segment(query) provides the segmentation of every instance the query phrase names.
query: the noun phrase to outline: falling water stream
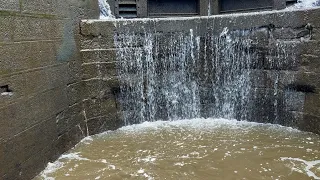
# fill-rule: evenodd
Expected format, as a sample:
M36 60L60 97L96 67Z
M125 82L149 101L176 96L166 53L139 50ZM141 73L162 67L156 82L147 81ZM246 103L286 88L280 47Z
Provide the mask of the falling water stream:
M201 39L201 36L196 36L193 28L188 32L182 32L163 34L156 33L154 29L151 28L140 34L135 34L130 31L118 34L115 38L115 42L118 49L117 54L122 93L120 98L123 114L123 118L126 124L140 123L146 121L186 119L204 117L208 116L218 118L223 118L245 120L249 110L247 106L249 99L250 87L250 74L249 67L256 54L250 52L251 40L247 38L248 31L238 31L228 32L227 27L219 36L208 33L206 39Z
M203 36L199 36L196 29L191 29L183 32L165 33L158 33L154 27L146 27L143 32L137 33L126 29L115 34L115 44L117 48L118 71L121 88L119 99L121 109L126 126L114 131L107 132L86 138L74 148L49 165L36 179L82 179L199 179L203 180L264 179L320 179L320 136L277 125L265 124L244 121L254 118L259 123L264 117L255 115L256 90L252 85L251 69L258 57L257 53L252 50L252 42L249 30L235 31L230 31L226 28L218 35L209 31ZM275 74L272 92L274 98L271 103L271 112L274 122L280 122L281 106L280 91L278 90L279 74ZM282 51L282 46L276 45L276 55L286 57L291 54ZM274 59L268 59L272 66L279 66L282 64L274 64Z

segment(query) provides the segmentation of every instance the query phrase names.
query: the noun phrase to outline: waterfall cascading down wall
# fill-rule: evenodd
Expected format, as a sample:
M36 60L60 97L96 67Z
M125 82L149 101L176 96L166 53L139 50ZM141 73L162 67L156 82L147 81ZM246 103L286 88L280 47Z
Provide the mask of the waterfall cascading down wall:
M250 52L250 39L247 38L249 31L240 31L228 32L227 28L218 36L212 34L208 31L205 39L201 39L201 37L194 34L193 28L187 33L182 32L166 34L160 34L151 28L139 34L135 34L129 31L126 33L120 34L115 37L116 45L118 49L117 54L119 62L119 74L121 85L121 93L120 100L123 110L124 119L126 124L139 123L146 121L186 119L205 117L225 118L234 119L245 120L248 113L249 108L246 107L248 104L250 88L250 74L249 67L256 54ZM208 108L201 106L205 103L210 103L212 106Z
M204 17L119 20L98 21L88 20L82 21L81 26L84 62L93 61L101 67L105 67L99 87L101 92L108 92L113 89L117 104L116 109L122 116L124 124L140 123L145 121L170 120L196 118L223 118L252 121L264 123L275 123L317 133L320 133L320 99L319 92L320 82L318 77L320 72L319 63L320 51L319 47L320 8L307 10L285 11L224 15ZM119 82L111 85L105 82L116 78ZM100 98L102 102L106 101Z
M120 101L124 120L126 124L139 123L146 121L186 119L206 117L279 123L283 124L287 117L285 113L280 112L286 105L283 92L278 91L279 73L274 74L274 85L269 91L261 92L251 83L254 78L251 74L261 63L261 53L265 53L266 63L269 63L270 68L279 68L279 66L296 64L295 59L286 45L273 39L270 27L263 27L258 30L268 36L270 43L274 43L271 49L265 49L260 53L251 38L257 29L238 30L230 31L226 27L218 34L208 27L202 38L195 28L185 32L158 33L155 26L150 26L138 34L133 31L127 30L115 36L119 74L121 85ZM269 111L258 105L261 101L265 103L269 100ZM261 95L269 98L264 100ZM122 26L118 29L127 29ZM261 112L260 107L266 112Z

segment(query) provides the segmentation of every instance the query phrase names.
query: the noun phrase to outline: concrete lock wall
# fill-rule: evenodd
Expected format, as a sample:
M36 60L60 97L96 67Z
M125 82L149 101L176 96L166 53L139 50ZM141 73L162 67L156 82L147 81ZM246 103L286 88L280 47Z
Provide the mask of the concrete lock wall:
M60 155L71 148L87 134L87 130L83 111L82 94L83 93L79 47L79 23L82 18L99 18L99 10L97 1L89 0L5 0L0 2L0 131L0 179L16 180L21 179L30 179L43 170L47 163L54 160Z
M244 30L249 30L252 41L252 50L260 56L251 67L251 78L253 86L256 91L255 99L251 101L253 103L251 117L250 121L255 121L267 123L277 123L320 134L320 97L319 93L320 83L319 78L320 34L320 8L311 10L278 11L242 14L222 15L207 17L156 19L115 20L107 21L83 20L81 24L81 32L82 36L81 45L81 52L83 59L83 74L88 90L95 86L96 93L91 92L88 96L102 104L104 103L108 104L112 98L101 96L105 92L110 92L119 88L117 82L116 66L117 60L115 52L116 48L113 39L115 33L130 32L130 34L140 34L144 32L149 28L156 34L164 35L163 38L168 33L177 33L181 32L190 33L190 29L196 30L194 35L201 36L201 39L205 39L208 31L212 32L218 36L227 27L229 31ZM282 105L274 106L274 85L277 84L277 103ZM275 52L281 43L281 50L288 54L279 56ZM91 114L90 118L103 116L103 109L100 109L101 114ZM274 121L274 110L280 114L278 121ZM276 65L270 65L267 59L272 59ZM209 103L201 104L203 108L210 107ZM117 102L113 101L116 110L121 111L117 107Z
M142 31L146 25L155 26L158 32L164 33L179 32L183 31L187 32L196 27L200 36L204 36L210 26L218 34L227 26L229 30L250 29L254 32L253 39L259 47L272 48L272 41L276 40L297 45L297 49L288 48L299 61L298 65L281 67L274 69L262 65L254 69L255 86L263 91L268 91L275 80L268 75L278 71L284 74L280 77L279 84L283 91L289 84L296 91L292 94L299 99L303 98L303 105L296 101L291 102L292 106L287 112L294 119L294 123L285 125L297 127L303 130L320 133L320 99L319 92L320 84L319 80L320 32L320 9L315 9L307 11L283 12L268 12L237 15L222 15L211 17L199 17L188 19L133 20L127 22L123 20L107 21L83 21L79 27L80 19L89 18L93 19L99 17L99 9L96 1L88 0L46 0L42 1L24 0L9 0L0 3L0 148L0 179L30 179L42 170L49 161L53 161L62 153L70 149L85 136L98 133L107 130L113 130L123 125L120 116L121 112L116 98L119 91L119 85L116 64L116 50L114 44L114 35L117 31L115 24L138 33ZM295 74L294 83L287 84L286 79ZM260 107L269 107L263 103ZM272 30L273 37L269 36Z

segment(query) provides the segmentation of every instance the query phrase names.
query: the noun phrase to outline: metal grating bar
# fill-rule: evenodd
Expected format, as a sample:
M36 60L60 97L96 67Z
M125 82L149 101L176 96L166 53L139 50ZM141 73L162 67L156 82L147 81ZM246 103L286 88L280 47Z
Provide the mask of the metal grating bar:
M121 12L125 12L123 11L128 12L137 12L137 8L135 7L119 7L119 11Z
M137 4L136 0L121 0L123 1L119 1L119 4Z

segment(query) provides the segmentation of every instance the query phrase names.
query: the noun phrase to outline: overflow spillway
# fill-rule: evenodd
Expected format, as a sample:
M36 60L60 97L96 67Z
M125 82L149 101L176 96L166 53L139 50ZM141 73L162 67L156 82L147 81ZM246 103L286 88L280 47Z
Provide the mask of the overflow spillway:
M82 45L84 77L87 89L97 88L87 96L85 107L89 114L88 119L105 117L112 118L118 114L122 115L122 124L134 124L146 121L169 120L196 118L222 118L253 121L264 123L276 123L318 133L320 128L320 111L316 108L319 103L319 67L317 59L319 55L319 8L309 10L281 11L185 18L173 18L95 21L88 20L81 23L81 30L83 38ZM92 104L96 104L99 110L92 108ZM116 100L111 99L113 94Z
M217 36L208 32L204 38L194 34L193 28L187 33L182 32L165 34L157 33L156 30L151 28L139 34L135 34L129 31L116 36L117 55L121 85L121 104L124 111L124 118L127 124L136 123L140 123L144 121L188 119L206 116L219 118L240 119L246 119L249 108L247 108L251 86L250 85L250 74L249 67L253 59L256 59L256 53L249 52L251 46L247 31L240 31L228 32L227 27L222 33ZM205 104L210 104L212 107L204 107Z
M207 23L205 32L200 33L196 26L185 31L165 32L159 32L155 23L145 27L138 33L124 27L118 26L123 30L115 35L115 43L117 50L118 73L121 85L120 101L124 119L126 124L139 123L146 121L187 119L194 118L206 117L259 121L271 121L277 123L286 118L286 114L281 112L286 105L284 101L285 94L278 89L278 81L280 74L276 72L272 74L274 83L267 91L261 92L259 88L254 87L255 69L262 65L268 66L275 69L287 65L294 66L296 62L292 51L287 51L287 45L294 47L296 43L283 43L273 39L270 27L262 27L257 29L229 30L226 26L218 33ZM257 32L263 34L263 40L267 42L264 48L255 41ZM262 118L256 115L260 112L264 103L269 103L269 108ZM264 99L260 96L267 97Z

